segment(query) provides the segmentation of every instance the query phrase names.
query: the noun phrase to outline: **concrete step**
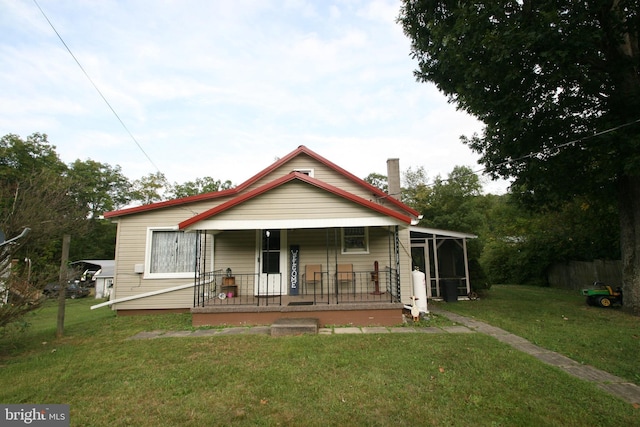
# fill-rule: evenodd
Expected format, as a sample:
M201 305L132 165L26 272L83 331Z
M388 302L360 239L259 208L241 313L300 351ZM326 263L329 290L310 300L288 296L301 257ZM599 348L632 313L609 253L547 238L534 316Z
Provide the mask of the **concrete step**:
M272 336L300 335L303 334L317 334L319 329L319 318L279 318L271 326L270 331Z

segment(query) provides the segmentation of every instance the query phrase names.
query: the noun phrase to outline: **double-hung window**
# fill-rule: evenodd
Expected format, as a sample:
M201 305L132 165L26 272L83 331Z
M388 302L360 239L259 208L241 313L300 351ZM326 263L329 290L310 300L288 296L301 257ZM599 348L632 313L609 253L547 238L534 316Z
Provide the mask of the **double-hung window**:
M367 227L346 227L342 229L342 253L369 253Z
M147 271L150 277L163 277L170 278L193 277L195 266L197 250L197 233L187 233L183 231L172 229L149 229L148 235L147 256Z

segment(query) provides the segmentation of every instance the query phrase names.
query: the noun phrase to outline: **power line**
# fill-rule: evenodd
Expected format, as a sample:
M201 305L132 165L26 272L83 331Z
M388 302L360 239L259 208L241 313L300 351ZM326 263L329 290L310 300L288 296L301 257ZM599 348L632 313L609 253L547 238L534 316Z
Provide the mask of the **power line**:
M538 151L529 153L518 158L506 160L491 167L487 167L476 170L470 172L459 176L464 177L472 175L477 175L485 172L491 169L510 164L529 158L537 156L546 152L559 150L565 147L574 145L595 137L603 135L635 124L640 123L640 118L602 131L596 132L591 135L576 139ZM447 178L425 184L426 187L434 187L439 183L444 183L455 180L452 178ZM401 196L401 192L397 194L389 194L382 198L390 196Z
M55 33L70 55L105 103L128 134L140 150L152 165L156 169L158 173L163 174L143 148L129 129L106 98L98 87L94 82L76 57L66 43L57 30L38 3L37 0L33 0L35 4L42 14Z
M472 173L461 175L466 176L480 174L492 169L507 165L543 154L546 152L554 151L583 142L589 139L597 137L635 124L640 123L640 119L636 119L636 120L619 125L602 131L596 132L594 134L573 140L534 152L531 152L518 158L506 160L493 166L479 169L471 172ZM445 179L438 182L447 182L453 179ZM434 182L426 186L431 187L437 184Z

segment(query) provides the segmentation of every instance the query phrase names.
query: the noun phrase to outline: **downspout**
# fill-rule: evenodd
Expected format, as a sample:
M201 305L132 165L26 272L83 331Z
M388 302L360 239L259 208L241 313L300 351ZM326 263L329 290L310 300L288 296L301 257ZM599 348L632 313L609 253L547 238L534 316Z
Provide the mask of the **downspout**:
M440 285L439 267L438 252L437 238L435 234L433 234L433 239L432 243L434 260L435 275L437 295L439 297L443 296L442 295L442 291Z
M400 266L400 249L399 232L399 228L396 224L395 229L395 253L396 275L396 290L398 301L399 303L401 300L401 295Z
M389 271L388 278L388 284L386 285L388 289L388 290L392 295L392 278L391 274L392 258L392 231L390 226L387 230L388 242L388 267Z
M334 227L334 258L335 262L334 267L334 289L336 300L336 304L340 303L339 302L338 293L337 270L338 260L338 229Z
M91 310L123 302L139 299L162 294L175 291L189 288L194 286L194 283L190 283L160 290L153 291L141 294L130 296L112 300L95 305L91 306Z

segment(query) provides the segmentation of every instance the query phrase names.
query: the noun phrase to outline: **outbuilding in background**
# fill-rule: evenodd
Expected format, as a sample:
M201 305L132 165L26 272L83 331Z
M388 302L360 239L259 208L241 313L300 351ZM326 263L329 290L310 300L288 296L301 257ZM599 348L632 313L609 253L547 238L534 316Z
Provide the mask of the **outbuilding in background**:
M114 281L115 265L115 260L80 260L70 264L73 266L77 266L82 271L81 282L82 286L95 286L95 299L109 298Z

